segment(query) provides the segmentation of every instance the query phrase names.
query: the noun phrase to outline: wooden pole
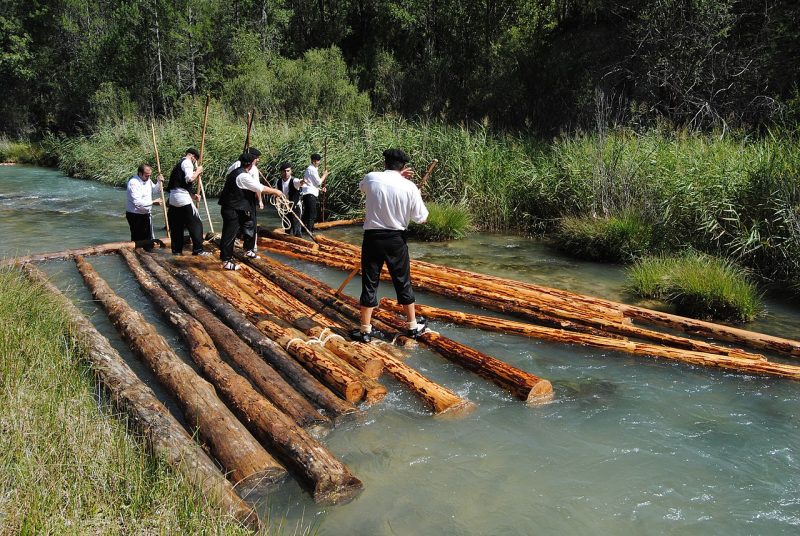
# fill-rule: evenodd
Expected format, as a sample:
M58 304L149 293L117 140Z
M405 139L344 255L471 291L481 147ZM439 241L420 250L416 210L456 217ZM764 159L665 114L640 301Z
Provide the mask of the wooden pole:
M328 138L326 137L324 141L323 154L323 172L327 172L328 170L327 158ZM323 192L322 215L322 222L326 221L326 208L328 195L327 192L327 185L325 185L325 189Z
M29 278L54 296L68 315L72 338L86 350L83 354L116 408L128 416L128 422L145 440L155 455L165 460L175 471L183 476L234 518L254 530L258 530L260 524L256 512L237 495L231 483L224 478L217 465L190 436L183 427L128 365L108 341L80 311L77 307L60 292L39 269L27 263L22 269Z
M169 224L167 214L167 208L164 193L164 185L162 180L160 187L160 194L162 207L164 215L167 237L171 239ZM152 137L157 167L157 172L160 177L162 173L160 162L160 159L157 145L154 126L154 122L151 122L151 127Z
M219 355L209 335L198 321L182 310L179 306L147 273L132 253L125 251L123 255L134 276L165 318L176 327L188 344L193 359L200 369L213 383L216 388L240 419L259 440L274 450L284 463L291 467L299 478L310 487L315 501L319 503L334 504L351 500L364 485L354 475L323 446L255 390L247 380L237 374Z
M438 159L433 159L429 165L427 169L425 174L420 182L418 187L421 194L422 194L427 183L432 173L438 164Z
M177 356L156 329L114 292L89 263L81 257L76 257L75 262L93 296L101 303L111 321L131 348L151 369L159 380L176 398L190 426L196 428L200 437L226 470L237 487L265 489L269 484L285 477L286 471L276 460L272 458L218 398L213 387Z
M247 152L249 150L251 142L251 132L255 110L248 112L246 124L246 138L243 152Z
M208 115L210 103L210 95L207 95L204 112L204 116L202 126L201 142L199 164L202 165L204 160L204 149ZM200 191L207 216L211 232L214 233L213 223L211 219L205 192L201 176L199 174L197 179L198 183L198 187Z

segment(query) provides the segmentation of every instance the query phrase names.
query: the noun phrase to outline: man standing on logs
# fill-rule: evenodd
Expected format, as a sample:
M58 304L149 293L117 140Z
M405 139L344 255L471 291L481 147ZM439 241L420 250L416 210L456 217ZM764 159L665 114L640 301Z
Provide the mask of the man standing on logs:
M292 213L286 215L282 222L285 231L288 235L301 237L301 228L300 224L301 218L300 193L301 180L292 176L292 167L290 163L285 162L280 165L280 178L276 181L275 188L281 190L284 195L292 204Z
M163 176L159 174L156 183L151 182L152 168L146 164L142 164L138 167L137 174L130 179L127 184L127 193L126 216L131 231L131 241L149 240L154 238L152 227L152 220L151 209L154 204L160 204L159 198L153 199L154 194L158 194L162 188ZM152 249L152 245L144 248L148 250Z
M302 215L303 223L309 232L313 234L317 215L317 205L320 188L324 188L323 184L328 175L328 170L324 171L322 176L320 177L318 169L319 164L322 159L321 154L315 153L311 155L311 163L305 171L301 183Z
M258 258L255 248L256 240L256 233L255 214L258 206L263 208L262 194L283 196L281 191L261 184L257 177L251 173L257 157L249 152L242 154L239 160L240 166L229 173L219 199L223 224L220 256L225 270L238 270L239 266L233 261L233 251L235 238L241 229L243 237L245 255L249 258Z
M196 182L203 170L203 166L194 167L201 155L196 148L189 148L173 169L166 189L169 193L169 200L168 219L171 232L171 247L173 255L181 255L184 241L184 229L188 228L192 244L192 255L211 255L203 249L203 224L189 190ZM194 193L194 199L199 201L201 195Z
M359 189L366 195L366 210L361 255L362 289L360 300L360 327L350 332L351 339L368 343L373 337L383 337L382 333L371 325L373 309L378 305L376 293L383 264L386 263L394 285L398 303L403 305L408 325L407 335L415 338L426 330L426 319L415 315L415 299L410 278L410 261L407 244L407 225L411 221L421 224L426 222L428 213L418 188L410 179L414 176L413 170L406 166L410 159L402 149L387 149L383 154L385 161L385 171L368 173L359 184Z

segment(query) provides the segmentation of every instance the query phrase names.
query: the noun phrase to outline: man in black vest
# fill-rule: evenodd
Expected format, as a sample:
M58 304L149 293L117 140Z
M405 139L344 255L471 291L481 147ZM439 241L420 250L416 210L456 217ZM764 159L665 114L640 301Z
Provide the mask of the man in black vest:
M288 200L293 203L292 214L287 214L282 224L286 233L290 235L300 237L301 233L300 220L301 216L300 189L301 180L292 176L292 167L290 163L284 162L280 167L281 175L275 184L275 188L281 191Z
M199 157L199 150L190 147L172 170L166 190L169 194L168 209L168 218L170 229L172 254L177 255L182 254L184 238L184 229L188 228L192 243L192 251L194 255L209 255L210 253L203 250L203 225L197 209L194 204L190 190L203 170L203 166L194 167ZM194 194L194 198L199 201L199 194Z
M240 229L243 236L245 255L250 258L259 258L255 252L256 236L256 229L254 217L258 206L261 205L261 196L265 194L283 196L282 192L261 184L250 172L256 159L254 155L248 152L242 154L239 160L241 166L229 173L219 199L223 224L220 256L223 263L223 269L230 270L238 270L239 266L233 261L233 254L234 242Z

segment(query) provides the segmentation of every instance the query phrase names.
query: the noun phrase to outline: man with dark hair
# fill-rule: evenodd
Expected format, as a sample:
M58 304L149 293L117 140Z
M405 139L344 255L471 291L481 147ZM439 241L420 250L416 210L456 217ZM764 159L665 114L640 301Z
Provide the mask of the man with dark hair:
M162 187L163 176L159 174L156 183L151 182L152 168L147 164L141 164L137 170L137 174L128 180L127 189L126 218L130 227L131 241L135 241L153 239L151 207L155 204L160 204L160 200L152 197L159 193ZM151 245L145 249L153 249Z
M301 229L300 220L301 216L300 193L301 180L292 176L292 167L290 163L285 162L280 165L280 177L275 184L275 188L281 191L288 200L293 203L292 208L292 214L287 214L282 224L286 233L293 236L301 236Z
M375 337L381 338L385 336L371 325L372 312L378 304L377 290L383 265L387 265L396 293L398 303L404 306L407 322L407 335L415 338L426 330L427 322L423 317L415 317L415 299L410 279L410 262L407 244L406 227L411 220L421 225L427 220L428 211L423 202L419 189L411 180L415 172L406 166L410 158L400 149L387 149L383 154L385 162L385 171L368 173L359 184L359 189L366 195L366 210L361 255L362 289L360 300L360 328L350 331L350 338L366 343Z
M317 205L320 188L324 188L323 184L328 175L328 170L324 171L322 176L319 175L318 167L322 157L317 153L311 154L311 163L305 171L301 183L302 215L303 223L309 232L313 233L317 216Z
M181 255L184 241L184 229L188 228L192 244L192 255L208 255L211 254L203 249L203 224L192 198L199 201L200 197L199 193L191 194L189 190L196 182L203 170L202 166L195 167L201 153L194 148L189 148L172 170L166 190L169 192L168 209L168 217L171 234L171 247L173 255Z
M222 207L221 212L223 223L220 254L224 270L238 270L239 266L233 261L233 251L235 238L241 229L243 237L245 255L250 258L259 258L255 251L256 237L256 227L254 217L257 206L263 194L282 196L280 191L261 184L259 180L251 173L257 157L248 151L242 154L239 160L240 166L229 173L219 199L219 203Z

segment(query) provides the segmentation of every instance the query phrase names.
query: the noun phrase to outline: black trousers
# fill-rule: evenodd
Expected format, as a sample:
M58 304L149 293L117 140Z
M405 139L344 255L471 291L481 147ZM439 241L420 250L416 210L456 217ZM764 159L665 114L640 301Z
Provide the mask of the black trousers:
M299 203L294 203L292 210L293 216L291 213L286 215L286 221L282 221L282 226L286 234L299 237L301 234L301 221L302 216L301 207Z
M306 194L301 197L303 206L302 215L302 219L303 223L309 231L313 233L315 224L317 217L317 211L318 197L312 194Z
M170 228L171 244L172 253L181 253L183 249L184 239L184 229L188 229L192 244L192 251L194 255L203 251L203 225L201 220L198 215L194 214L191 203L180 207L175 207L170 205L168 211L168 219Z
M255 211L248 211L238 210L224 206L221 210L223 222L220 257L223 262L233 260L234 242L240 230L243 236L244 249L247 251L254 249L256 242L256 223L253 216Z
M126 212L126 218L130 227L131 241L149 240L153 238L151 215L149 214L143 214Z
M385 261L392 280L396 293L398 303L403 305L414 303L415 299L410 278L410 261L406 239L406 232L397 230L366 230L363 237L361 253L362 283L362 292L360 298L360 305L367 307L374 307L378 305L377 290L380 280L380 274Z

